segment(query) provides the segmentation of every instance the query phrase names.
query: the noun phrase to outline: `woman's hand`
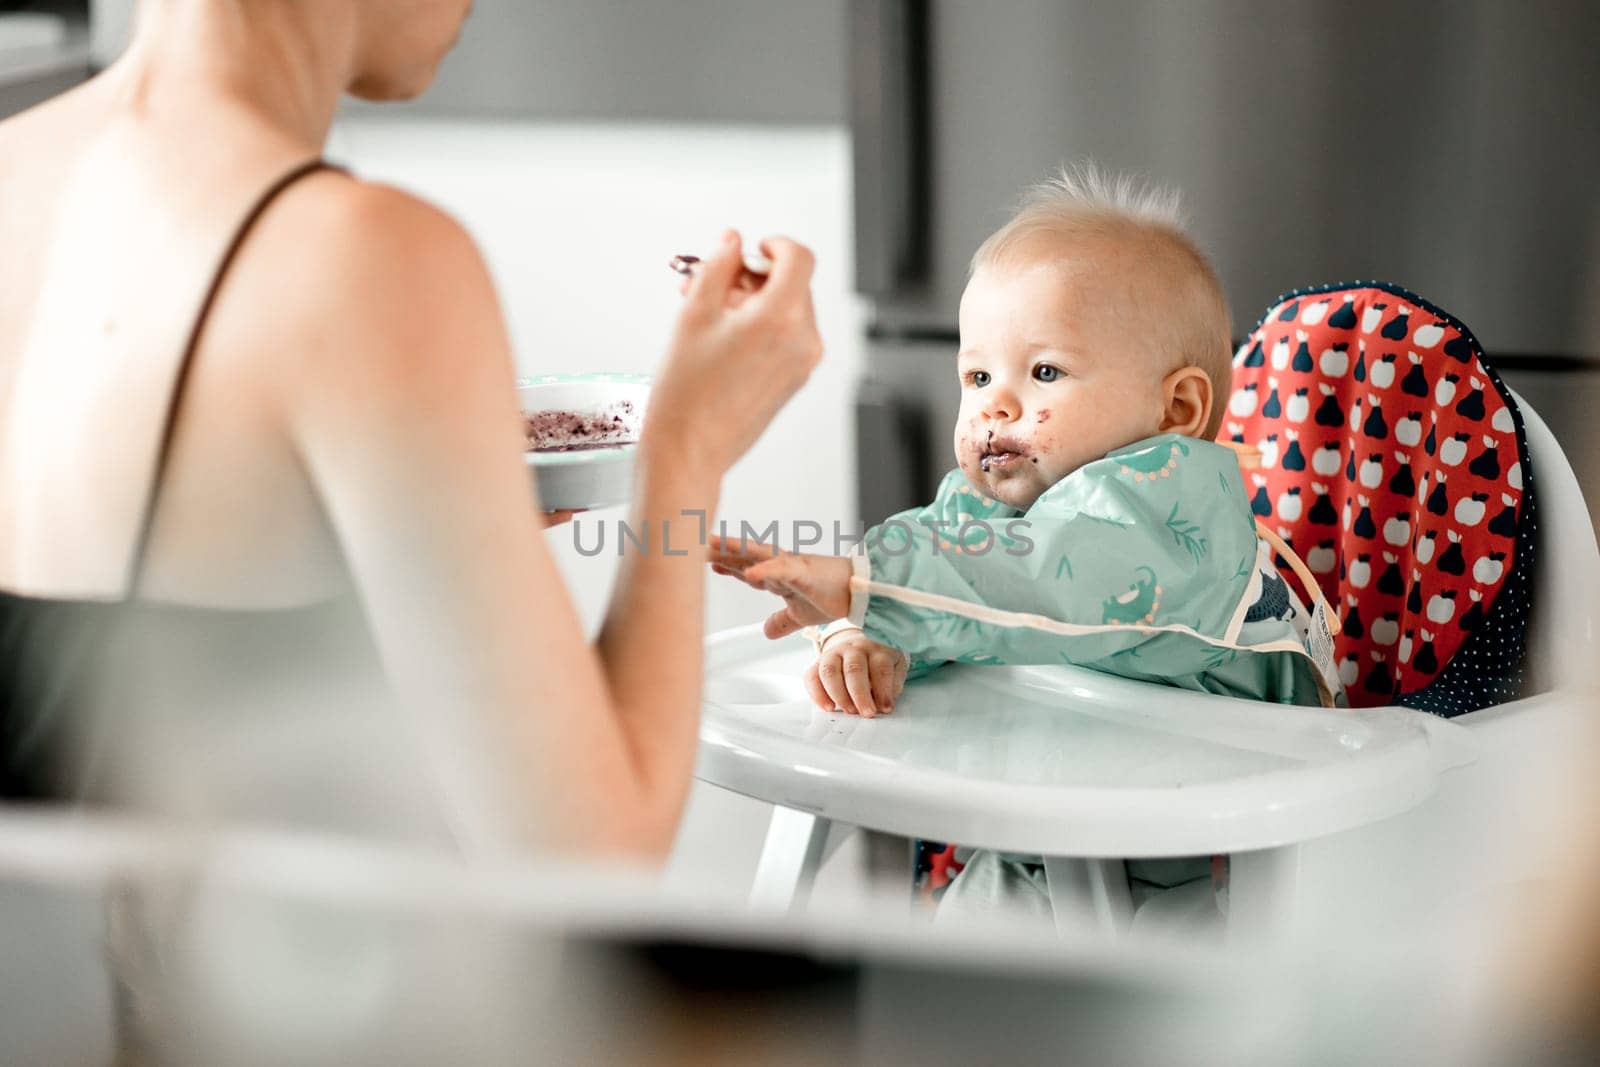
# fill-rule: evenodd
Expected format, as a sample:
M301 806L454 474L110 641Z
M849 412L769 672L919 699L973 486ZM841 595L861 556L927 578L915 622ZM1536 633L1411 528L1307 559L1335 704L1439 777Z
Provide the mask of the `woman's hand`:
M570 522L574 517L586 509L573 509L569 510L555 510L540 512L540 520L544 528L549 529Z
M728 230L716 252L703 261L692 280L664 363L653 388L642 444L669 451L720 475L751 446L780 408L800 388L822 356L822 344L816 328L810 290L813 260L810 250L784 237L767 238L759 247L772 261L772 270L759 289L749 293L739 234Z
M709 562L716 573L738 578L750 586L782 597L786 606L767 618L763 631L769 639L782 638L807 626L829 622L847 616L850 608L850 584L853 568L849 558L788 553L780 554L763 544L714 536L710 538Z
M903 652L867 638L861 631L850 629L828 636L815 662L808 666L804 675L805 685L814 702L824 710L835 710L868 718L890 713L907 677L909 659Z

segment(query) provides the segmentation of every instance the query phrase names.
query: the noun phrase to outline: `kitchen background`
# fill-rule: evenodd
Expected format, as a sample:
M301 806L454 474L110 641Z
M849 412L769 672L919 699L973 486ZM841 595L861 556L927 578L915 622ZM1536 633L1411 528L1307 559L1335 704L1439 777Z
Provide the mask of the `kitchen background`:
M481 0L433 90L415 103L347 106L334 132L329 155L363 175L408 187L452 210L479 240L499 285L522 373L594 369L649 371L658 359L678 301L669 256L704 248L723 226L796 235L817 250L816 302L828 356L810 383L727 480L722 509L730 522L872 520L920 496L945 462L954 397L953 318L966 256L1025 186L1062 161L1089 156L1184 187L1200 242L1218 259L1241 336L1283 288L1372 276L1416 289L1473 325L1497 366L1561 437L1594 505L1600 505L1600 461L1587 421L1600 399L1600 132L1593 115L1600 96L1600 6L1583 0L1315 3L1310 0L807 0ZM133 1L0 3L0 117L64 89L117 55ZM696 793L675 861L675 876L734 894L749 883L768 809L704 788ZM569 527L549 535L590 625L602 614L615 560L578 556ZM767 599L726 582L712 582L708 624L715 629L760 619Z

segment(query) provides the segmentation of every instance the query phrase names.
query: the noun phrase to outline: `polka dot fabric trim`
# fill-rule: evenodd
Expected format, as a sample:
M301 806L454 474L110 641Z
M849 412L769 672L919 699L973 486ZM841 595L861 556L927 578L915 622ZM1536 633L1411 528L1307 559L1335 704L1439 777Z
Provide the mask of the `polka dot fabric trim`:
M1538 529L1537 499L1531 468L1524 459L1523 511L1512 574L1500 591L1484 627L1469 636L1435 681L1417 693L1401 694L1399 703L1448 718L1515 699L1521 695L1525 650L1524 633L1531 607L1531 589Z
M1269 310L1240 348L1222 438L1254 445L1263 455L1260 470L1246 471L1254 512L1303 556L1345 624L1334 650L1351 705L1376 706L1397 700L1449 716L1508 699L1520 685L1534 529L1531 476L1520 414L1465 325L1405 289L1383 283L1358 282L1290 292Z

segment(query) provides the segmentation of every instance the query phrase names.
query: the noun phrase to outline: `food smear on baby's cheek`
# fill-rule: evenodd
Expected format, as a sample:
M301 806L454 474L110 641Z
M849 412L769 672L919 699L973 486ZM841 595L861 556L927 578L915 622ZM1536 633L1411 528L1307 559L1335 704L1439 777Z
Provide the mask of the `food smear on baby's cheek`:
M1038 415L1037 422L1041 424L1049 420L1052 416L1052 411L1049 409L1042 409Z

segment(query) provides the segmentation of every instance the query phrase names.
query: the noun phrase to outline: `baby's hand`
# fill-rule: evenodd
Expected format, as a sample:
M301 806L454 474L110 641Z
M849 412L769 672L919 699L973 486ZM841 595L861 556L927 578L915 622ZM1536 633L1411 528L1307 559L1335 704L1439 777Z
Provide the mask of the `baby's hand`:
M777 639L799 631L806 626L824 623L847 616L850 609L850 581L853 571L851 560L841 557L778 553L763 544L713 536L710 540L709 562L716 573L738 578L752 587L779 595L785 602L785 608L771 615L765 622L764 633L770 639Z
M909 658L898 650L871 640L858 630L843 630L827 638L817 660L806 669L804 680L811 697L822 710L836 710L868 718L890 713L905 683L909 665Z

